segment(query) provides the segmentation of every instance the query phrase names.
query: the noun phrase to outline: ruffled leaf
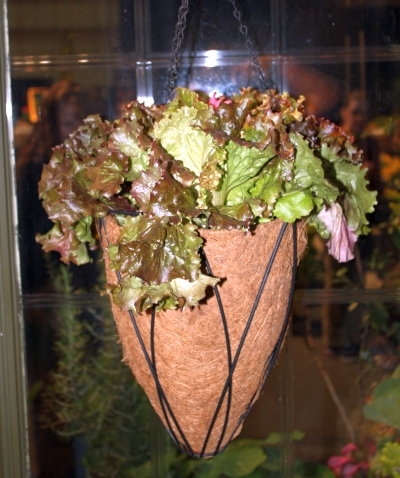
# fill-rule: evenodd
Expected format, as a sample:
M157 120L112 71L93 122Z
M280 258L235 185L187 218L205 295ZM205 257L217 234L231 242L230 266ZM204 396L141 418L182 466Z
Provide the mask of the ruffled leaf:
M197 116L197 108L184 106L169 116L171 117L166 117L157 124L156 133L157 138L168 153L178 160L182 161L183 165L196 174L196 176L200 176L203 166L210 158L212 154L216 151L216 147L211 136L198 129L194 129L191 125L195 120Z
M193 306L198 305L199 301L203 299L206 295L205 290L208 286L214 286L218 283L220 279L211 277L203 274L200 274L198 279L194 283L184 279L178 278L171 280L171 288L175 296L179 298L183 298L184 302L184 306Z
M82 265L90 262L91 261L88 254L86 245L77 238L72 228L69 228L58 221L56 221L52 229L46 234L36 236L36 241L42 245L45 252L54 251L60 253L60 257L61 261L67 264L72 262L78 265Z
M330 238L327 244L329 253L340 262L346 262L354 258L353 250L355 242L357 241L357 236L352 228L347 223L346 218L341 207L336 202L329 207L324 206L319 213L318 217L324 224L330 234Z
M214 197L214 206L222 205L228 202L235 203L235 192L244 193L240 190L240 186L258 175L266 163L275 156L275 151L273 146L262 150L255 148L250 148L239 145L231 140L226 147L227 155L227 160L224 164L224 175L222 179L221 185Z
M124 181L124 173L126 173L128 169L128 158L121 153L110 153L105 156L102 155L96 158L95 164L86 168L85 175L90 182L87 186L88 193L93 197L96 198L103 196L108 199L117 194L121 191L121 186Z
M203 242L196 232L197 227L191 224L176 224L172 225L166 221L162 221L144 216L127 217L121 231L117 244L118 250L112 250L111 268L118 270L124 275L136 276L142 280L148 285L160 284L164 282L168 282L176 278L181 278L191 281L197 280L200 268L200 258L197 251Z

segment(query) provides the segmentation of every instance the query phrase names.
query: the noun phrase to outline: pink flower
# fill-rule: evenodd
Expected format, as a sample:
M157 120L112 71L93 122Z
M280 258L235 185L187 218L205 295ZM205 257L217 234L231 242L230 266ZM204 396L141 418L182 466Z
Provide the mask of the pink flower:
M209 101L209 105L214 107L214 109L216 109L223 103L228 104L232 103L232 100L228 100L224 101L225 100L225 96L222 96L218 98L216 96L217 93L215 92L214 91L213 96L210 97Z
M366 440L365 444L369 457L373 457L376 454L377 450L377 446L373 441L367 440Z
M357 472L360 469L361 465L361 464L348 463L343 467L342 474L343 478L352 478Z
M350 442L341 449L341 455L349 455L354 451L358 450L359 448L357 445L351 442Z
M333 456L328 460L327 464L330 469L334 472L337 477L341 477L342 468L347 464L349 463L354 459L350 456Z
M365 462L361 462L357 464L353 463L349 463L344 466L342 471L343 475L342 474L343 478L350 478L354 477L359 470L362 471L367 471L368 469L368 464Z
M348 225L342 209L339 204L333 203L328 208L324 205L320 212L319 211L318 216L324 224L331 235L327 245L329 253L340 262L346 262L354 258L353 250L357 237L353 230Z
M359 449L359 447L353 443L349 443L341 449L341 455L337 456L334 456L329 459L327 464L330 469L334 472L336 477L341 478L352 478L358 476L358 471L365 472L368 470L368 463L364 462L355 463L355 459L351 453Z

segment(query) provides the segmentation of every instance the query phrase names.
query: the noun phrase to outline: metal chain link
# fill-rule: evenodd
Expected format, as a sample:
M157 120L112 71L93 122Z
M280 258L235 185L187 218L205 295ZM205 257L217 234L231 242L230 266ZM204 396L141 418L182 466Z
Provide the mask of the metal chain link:
M180 60L181 54L181 45L184 38L184 31L186 27L186 17L189 10L189 0L182 0L182 3L179 9L178 14L178 20L175 29L175 36L173 40L172 47L172 54L170 60L172 64L167 72L167 76L166 91L167 91L166 102L170 101L172 97L175 85L175 82L178 76L178 72L177 67Z
M238 20L239 24L239 30L241 34L245 37L246 46L251 55L253 63L259 75L263 85L264 89L267 89L267 83L264 76L264 72L260 64L252 42L249 37L248 30L247 26L242 23L241 19L241 15L236 5L235 0L229 0L233 7L233 13L234 17Z
M175 82L178 76L178 66L181 56L181 47L184 36L184 31L186 27L186 17L189 10L189 0L183 0L178 12L178 20L175 29L175 36L172 45L172 53L170 58L171 66L167 72L167 80L165 90L167 91L166 102L171 101L175 86ZM239 31L245 38L246 46L251 55L253 63L262 82L264 89L268 88L267 82L265 79L264 72L260 64L252 42L249 37L247 25L242 24L241 15L236 5L235 0L229 0L233 7L233 14L239 23Z

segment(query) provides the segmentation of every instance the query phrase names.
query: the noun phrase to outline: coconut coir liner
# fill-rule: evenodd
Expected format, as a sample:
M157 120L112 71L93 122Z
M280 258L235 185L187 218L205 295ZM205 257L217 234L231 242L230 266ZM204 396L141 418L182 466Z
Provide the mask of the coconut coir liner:
M203 305L182 310L157 312L155 324L155 357L157 372L161 386L176 418L194 454L200 454L228 375L227 346L220 311L214 294ZM254 234L235 230L228 231L198 230L205 241L204 250L214 275L224 279L219 287L228 326L232 357L234 357L282 225L281 221L277 220L257 227ZM232 382L232 397L227 427L219 449L223 449L230 440L239 433L238 423L240 418L259 395L269 357L273 351L281 332L286 312L291 284L293 250L291 225L286 230L234 372ZM123 350L123 357L148 396L154 408L166 426L180 436L173 422L166 423L153 378L136 335L129 313L112 304L113 312ZM228 393L226 395L204 453L213 454L216 450L224 423ZM112 216L105 218L106 232L102 231L103 247L116 242L119 235L119 228ZM143 313L135 317L147 351L150 357L150 314ZM306 245L305 229L303 224L298 224L298 241L297 254L299 258ZM108 283L117 283L116 273L109 270L107 253L104 253Z

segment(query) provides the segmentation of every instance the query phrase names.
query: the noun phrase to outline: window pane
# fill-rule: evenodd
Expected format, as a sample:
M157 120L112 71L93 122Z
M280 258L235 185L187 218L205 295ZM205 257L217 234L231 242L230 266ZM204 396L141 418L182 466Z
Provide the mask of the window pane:
M262 70L263 79L239 27L232 2L191 1L175 86L188 87L201 93L231 96L242 87L273 87L297 97L305 95L305 113L340 123L363 151L371 187L379 191L379 203L370 218L371 234L358 241L355 258L347 264L338 263L327 254L326 242L310 229L307 249L300 264L291 325L285 347L260 399L245 422L240 439L260 439L264 442L238 442L250 447L248 458L263 452L265 457L247 476L328 476L327 463L331 456L340 456L342 447L352 441L361 447L360 456L368 456L365 439L378 443L382 437L362 413L365 402L371 398L375 385L394 371L399 364L399 237L400 112L399 55L400 10L397 2L384 0L274 1L235 1ZM34 235L46 233L52 225L38 197L38 182L55 146L63 141L92 113L110 121L121 116L126 104L137 98L148 105L167 101L170 58L180 2L176 0L101 1L9 0L9 24L21 270L28 376L29 440L33 475L48 477L82 477L85 467L94 476L128 476L156 469L160 476L183 476L182 463L206 477L216 459L202 469L177 453L122 359L108 298L99 295L106 285L101 251L90 251L92 262L82 267L61 265L58 253L44 254ZM223 469L224 476L234 473Z

